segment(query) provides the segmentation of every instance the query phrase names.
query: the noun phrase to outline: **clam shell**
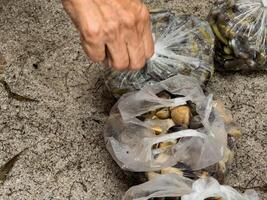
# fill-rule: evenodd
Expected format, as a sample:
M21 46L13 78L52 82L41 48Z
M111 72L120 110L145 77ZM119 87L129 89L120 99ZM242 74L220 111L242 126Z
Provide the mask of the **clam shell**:
M161 110L157 111L155 115L160 119L166 119L170 118L170 112L169 108L162 108L164 109L159 109Z
M189 106L179 106L177 107L176 107L172 109L171 110L171 115L172 119L176 125L180 125L186 127L188 127L189 126L191 114Z

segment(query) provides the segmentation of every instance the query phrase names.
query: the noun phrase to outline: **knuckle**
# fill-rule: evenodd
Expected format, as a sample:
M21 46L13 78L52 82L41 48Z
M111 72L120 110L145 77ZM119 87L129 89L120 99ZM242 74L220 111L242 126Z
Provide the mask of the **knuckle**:
M115 31L119 29L119 25L120 26L118 21L112 21L109 23L109 27L111 31Z
M105 35L109 37L110 39L114 39L114 38L118 32L119 31L119 27L120 27L119 23L115 21L112 21L110 22L106 25L104 29Z
M82 33L83 37L85 40L86 41L90 42L94 41L98 38L101 37L101 28L98 26L92 26L88 27L85 29L84 30Z
M136 18L133 14L129 13L124 17L124 25L125 23L126 27L131 28L136 25Z

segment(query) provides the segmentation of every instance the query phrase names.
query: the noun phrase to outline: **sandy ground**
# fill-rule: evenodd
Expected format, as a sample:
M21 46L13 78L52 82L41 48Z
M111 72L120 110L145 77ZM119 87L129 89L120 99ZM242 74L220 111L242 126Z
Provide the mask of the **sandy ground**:
M0 200L59 200L63 199L80 200L118 200L128 187L128 183L121 171L112 160L105 149L102 136L103 125L110 106L110 100L105 94L102 84L101 77L103 70L100 66L91 64L86 58L80 47L77 33L63 10L59 1L43 0L0 0L0 51L4 56L7 62L5 78L13 91L30 97L39 100L39 102L22 102L9 98L4 89L0 84L0 165L22 150L28 148L21 156L15 165L6 182L0 186ZM209 91L213 91L215 97L223 100L228 108L232 110L235 120L241 124L244 135L238 144L235 160L231 168L231 173L227 179L227 183L233 186L250 187L264 186L267 179L267 135L267 129L266 125L267 117L267 73L254 73L244 74L236 73L234 74L217 74L209 86ZM192 13L204 18L212 5L212 0L197 1L193 0L171 0L167 1L151 0L147 2L151 8L173 8L179 13ZM267 199L267 195L260 191L262 200Z

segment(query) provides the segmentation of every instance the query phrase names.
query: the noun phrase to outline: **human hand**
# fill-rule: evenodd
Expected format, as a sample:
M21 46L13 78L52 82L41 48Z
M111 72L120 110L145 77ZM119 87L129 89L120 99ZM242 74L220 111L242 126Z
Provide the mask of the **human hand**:
M61 0L66 11L70 16L80 33L81 42L84 49L89 58L94 62L103 62L110 67L113 67L119 70L130 69L136 70L142 68L145 64L146 60L152 56L154 52L154 45L151 30L150 18L148 10L141 0Z

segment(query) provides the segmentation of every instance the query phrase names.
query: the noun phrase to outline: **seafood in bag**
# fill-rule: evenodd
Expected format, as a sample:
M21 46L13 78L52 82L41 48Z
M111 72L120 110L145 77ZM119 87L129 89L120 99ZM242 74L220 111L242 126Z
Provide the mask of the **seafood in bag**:
M106 146L113 158L122 169L133 172L156 172L166 168L176 166L181 163L192 171L197 171L212 166L217 163L221 162L226 163L232 159L232 152L228 145L228 136L225 122L223 118L223 111L217 112L218 103L214 103L212 99L212 95L206 96L203 92L197 80L187 76L181 75L177 75L166 80L152 85L147 84L139 91L128 93L121 97L112 110L109 118L105 126L104 135Z
M246 70L267 70L267 4L267 0L219 0L212 9L209 16L209 22L216 37L215 52L215 62L218 70L227 70L231 71Z
M147 83L153 83L161 81L178 74L186 75L197 78L201 84L205 83L212 77L214 70L213 60L214 52L214 36L208 22L200 20L196 17L183 15L184 16L176 16L170 12L156 12L151 14L153 27L153 31L155 38L155 52L152 58L148 60L145 67L139 71L127 71L121 72L114 70L108 71L106 84L114 96L118 97L127 92L140 89Z
M259 200L257 193L253 190L248 190L242 194L237 191L231 187L226 185L220 185L215 178L209 177L201 178L195 181L179 176L176 174L167 174L158 176L151 180L145 183L135 186L131 187L126 193L123 198L123 200Z

